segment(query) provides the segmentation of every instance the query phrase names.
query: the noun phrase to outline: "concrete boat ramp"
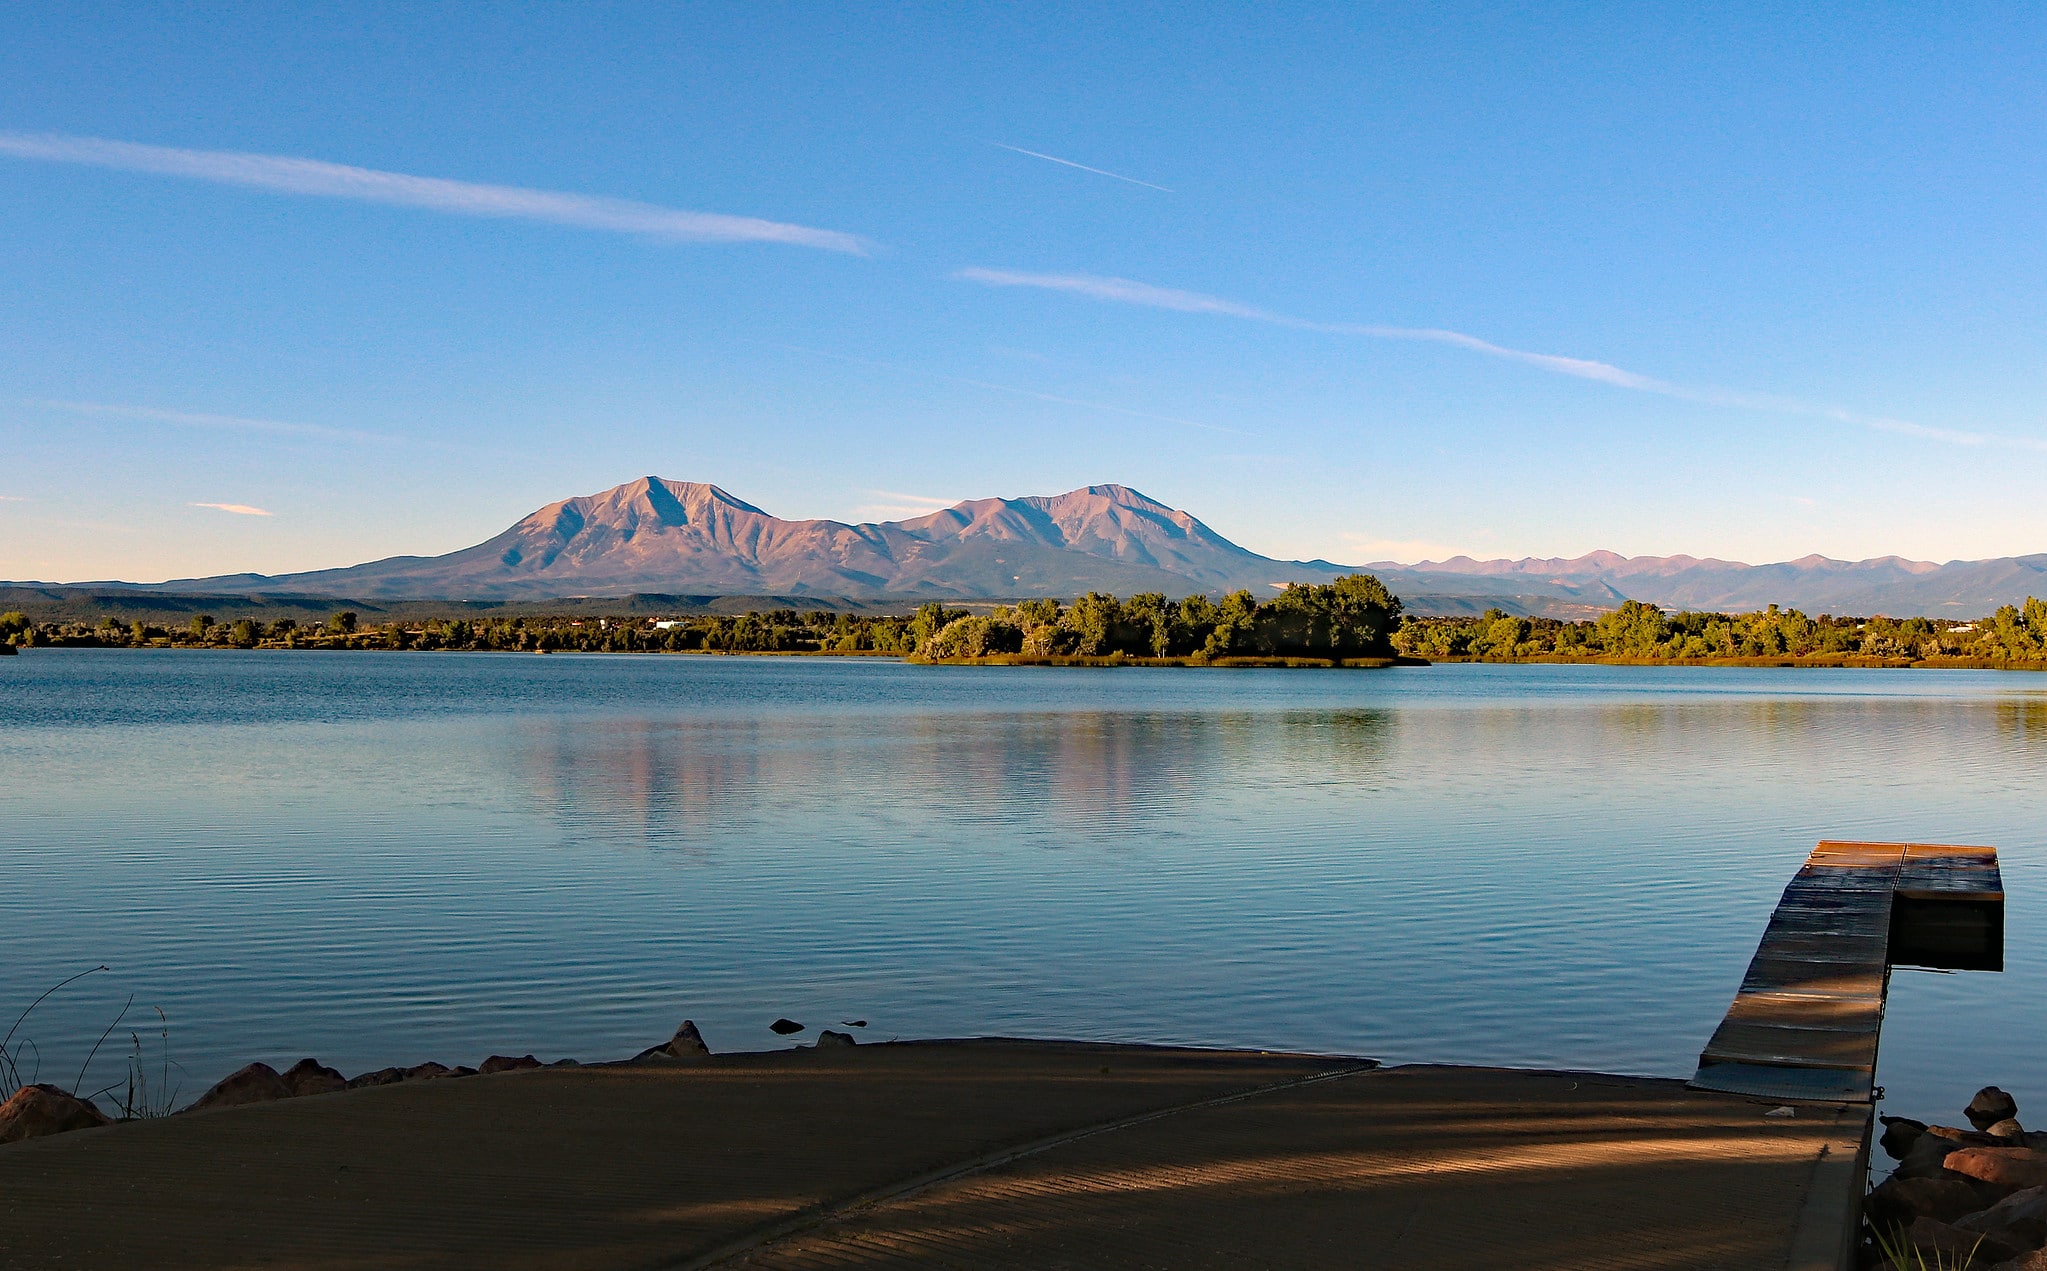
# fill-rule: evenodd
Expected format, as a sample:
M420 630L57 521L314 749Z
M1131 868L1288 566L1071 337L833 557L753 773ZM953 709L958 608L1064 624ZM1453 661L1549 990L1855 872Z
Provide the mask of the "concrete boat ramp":
M1861 1045L1789 1035L1733 1050L1723 1025L1692 1083L1577 1073L1373 1064L1341 1057L1003 1040L909 1043L719 1056L685 1062L522 1071L374 1087L64 1134L0 1147L0 1268L301 1268L308 1271L486 1268L611 1271L722 1267L1325 1268L1829 1270L1844 1265L1859 1210L1871 1109L1828 1067L1829 1099L1781 1097L1767 1086L1773 1067L1813 1089L1811 1062L1863 1058ZM1868 1012L1825 1006L1826 977L1798 980L1811 1001L1780 1008L1736 1004L1743 1021L1777 1008L1783 1027L1821 1032L1838 1014L1860 1028ZM1982 913L1917 930L1981 958ZM1700 1089L1728 1062L1747 1090ZM1752 972L1741 997L1785 990Z

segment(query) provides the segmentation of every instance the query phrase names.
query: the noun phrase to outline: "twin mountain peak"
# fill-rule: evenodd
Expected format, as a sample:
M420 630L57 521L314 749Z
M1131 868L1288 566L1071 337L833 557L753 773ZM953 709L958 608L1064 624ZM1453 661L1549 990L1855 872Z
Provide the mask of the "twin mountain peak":
M394 558L342 569L261 579L260 586L367 598L527 599L648 593L849 596L999 597L1164 591L1175 595L1246 587L1268 596L1290 581L1325 582L1347 571L1328 562L1276 562L1233 544L1190 515L1120 485L1091 486L1058 496L971 500L908 521L850 524L828 520L781 520L713 485L646 477L603 492L547 505L482 544L443 556Z

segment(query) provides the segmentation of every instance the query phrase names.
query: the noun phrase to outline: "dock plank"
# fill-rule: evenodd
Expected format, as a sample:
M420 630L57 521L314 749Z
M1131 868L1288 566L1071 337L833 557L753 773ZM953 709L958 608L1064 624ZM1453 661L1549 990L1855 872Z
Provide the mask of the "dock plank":
M1785 888L1727 1013L1701 1053L1693 1088L1788 1099L1871 1100L1889 972L1892 963L1990 970L2001 969L2003 888L1994 847L1825 840L1818 844Z

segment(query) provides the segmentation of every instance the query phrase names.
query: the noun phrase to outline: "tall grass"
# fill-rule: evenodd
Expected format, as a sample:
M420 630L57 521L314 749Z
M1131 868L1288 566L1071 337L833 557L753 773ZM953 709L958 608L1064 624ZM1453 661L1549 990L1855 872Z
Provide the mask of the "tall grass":
M1903 1271L1970 1271L1975 1262L1975 1253L1982 1243L1980 1235L1967 1255L1958 1258L1935 1251L1929 1260L1927 1253L1905 1242L1903 1227L1891 1224L1888 1231L1872 1224L1872 1234L1880 1252L1891 1265Z
M121 1121L169 1115L180 1089L172 1084L171 1070L184 1071L170 1056L167 1017L161 1007L153 1007L160 1024L156 1031L159 1054L152 1065L139 1031L129 1030L131 1045L123 1076L89 1094L78 1093L78 1097L92 1104L104 1098ZM48 988L20 1012L0 1044L0 1099L39 1079L43 1056L38 1046L20 1030L37 1007L60 990L88 976L111 969L102 964L77 973ZM135 996L131 993L120 1011L91 1047L75 1074L71 1088L74 1093L83 1092L88 1073L104 1044L119 1029L132 1009Z
M63 988L87 976L110 970L105 964L72 975L47 989L22 1010L4 1037L0 1037L0 1083L4 1083L9 1094L25 1085L34 1083L40 1073L41 1053L32 1041L25 1037L18 1044L14 1041L22 1025L41 1003ZM22 1065L26 1052L33 1052L33 1065L24 1076Z

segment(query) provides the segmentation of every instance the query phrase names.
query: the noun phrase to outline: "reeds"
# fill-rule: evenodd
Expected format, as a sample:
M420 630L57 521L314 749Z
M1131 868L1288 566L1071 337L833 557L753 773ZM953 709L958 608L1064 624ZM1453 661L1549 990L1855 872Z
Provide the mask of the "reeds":
M171 1070L183 1068L170 1057L167 1016L161 1007L152 1007L159 1019L157 1034L159 1053L153 1066L138 1030L130 1030L131 1047L123 1076L91 1093L76 1096L91 1104L105 1098L121 1121L167 1116L173 1109L180 1088L172 1084ZM0 1098L38 1080L43 1057L39 1047L20 1030L34 1010L58 991L92 974L111 970L102 964L70 976L49 987L22 1010L0 1042ZM93 1063L106 1041L121 1027L132 1009L135 995L130 994L123 1006L89 1050L74 1076L72 1092L82 1092Z

